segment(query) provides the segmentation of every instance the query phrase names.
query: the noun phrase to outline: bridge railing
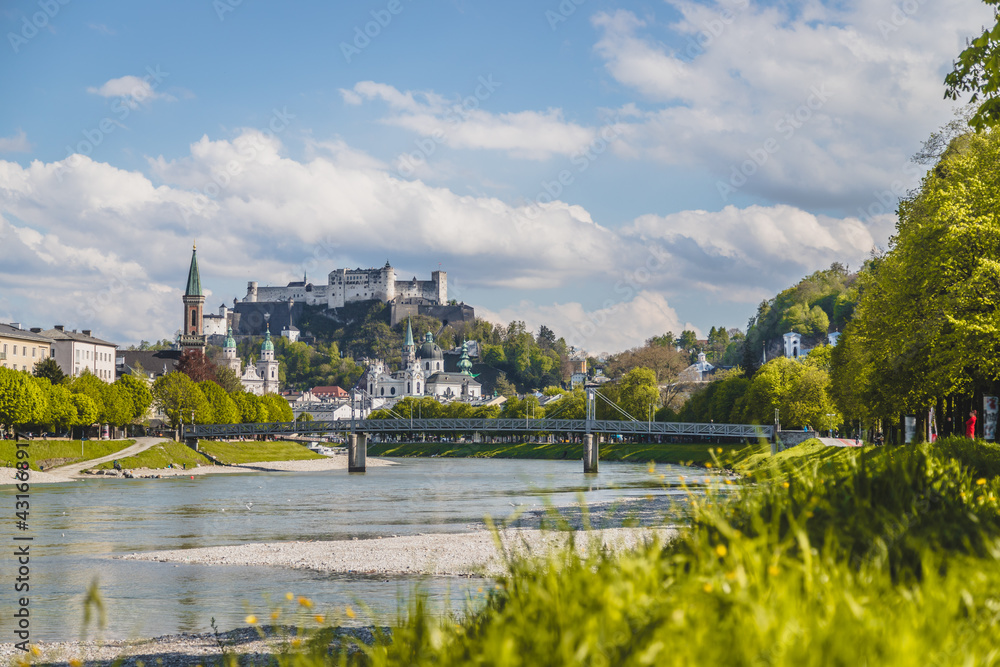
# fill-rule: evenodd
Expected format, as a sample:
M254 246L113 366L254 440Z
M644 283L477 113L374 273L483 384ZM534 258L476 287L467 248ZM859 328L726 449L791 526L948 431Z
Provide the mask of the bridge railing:
M773 437L773 426L737 424L620 421L606 420L526 419L509 418L481 419L373 419L218 425L204 425L184 426L183 438L226 438L265 435L278 435L362 432L367 433L448 432L474 433L597 433L629 435L704 436L731 437L749 439Z

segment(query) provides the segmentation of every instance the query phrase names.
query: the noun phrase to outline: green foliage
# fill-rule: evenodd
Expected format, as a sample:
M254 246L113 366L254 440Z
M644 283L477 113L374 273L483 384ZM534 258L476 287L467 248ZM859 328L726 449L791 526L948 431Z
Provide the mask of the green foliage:
M993 28L986 27L980 37L970 40L953 65L953 69L945 78L946 91L945 97L954 100L966 99L973 104L980 102L969 123L974 129L981 130L994 127L1000 122L1000 59L1000 19ZM983 0L985 4L996 7L1000 4L1000 0ZM1000 18L1000 13L995 8L994 13L996 17Z
M0 367L0 424L9 426L41 422L45 417L47 406L47 396L31 376L24 372Z
M100 415L100 410L98 406L90 396L85 394L72 394L70 398L74 408L73 426L89 426L97 422Z
M62 381L65 375L54 358L50 356L36 363L34 367L33 374L37 377L48 379L53 385L58 384Z
M659 403L660 393L656 376L653 370L639 367L633 369L624 375L619 382L619 389L618 404L623 410L634 418L641 421L650 417L652 412Z
M220 424L234 424L242 422L239 408L226 391L218 384L209 380L197 383L211 409L212 415L209 423Z
M846 412L863 413L867 409L874 418L890 418L902 412L919 413L945 397L994 390L993 383L1000 378L1000 172L996 168L1000 155L1000 136L995 132L962 135L953 139L934 168L927 173L917 194L900 203L898 224L891 251L868 261L858 281L859 299L854 320L847 329L834 365L838 400Z
M181 422L190 424L193 416L195 423L202 424L211 422L213 415L212 408L199 386L185 374L178 371L173 371L156 379L153 385L152 394L157 407L165 414L171 426L177 428Z
M574 544L560 550L509 560L507 573L459 623L429 615L418 598L392 633L392 641L364 650L371 665L547 664L768 665L883 664L991 664L996 658L995 636L1000 627L994 604L1000 592L1000 572L991 546L1000 533L996 504L997 479L977 483L960 464L925 448L902 448L873 454L837 451L841 465L826 467L805 457L792 466L771 468L774 478L727 493L688 494L689 525L669 544L658 542L615 556L581 533L575 539L591 547L583 557Z
M119 386L121 390L127 398L130 404L130 414L129 421L134 422L140 421L144 418L152 404L153 398L152 393L145 380L127 374L117 379L115 385Z
M46 411L41 423L60 428L67 428L74 425L78 414L69 389L64 385L55 385L51 384L47 386L48 398Z
M292 422L294 418L293 412L286 398L276 394L270 393L260 397L266 408L268 416L268 421L275 422Z
M818 430L827 430L840 423L840 417L829 395L829 374L820 368L783 357L779 357L762 366L755 375L745 397L745 417L752 423L773 423L775 408L779 409L782 426L796 428L808 426Z
M818 343L829 330L842 330L853 315L858 292L853 288L858 275L849 273L843 265L835 262L829 269L815 272L792 287L781 292L774 298L759 305L756 315L750 320L742 349L742 367L752 372L760 365L764 346L780 339L783 334L795 331Z

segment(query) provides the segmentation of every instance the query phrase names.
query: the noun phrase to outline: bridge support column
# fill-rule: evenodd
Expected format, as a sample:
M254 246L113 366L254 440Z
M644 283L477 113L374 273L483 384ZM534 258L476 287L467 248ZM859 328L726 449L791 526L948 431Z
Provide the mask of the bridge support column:
M599 445L593 434L587 433L584 437L584 473L598 473Z
M366 466L367 434L361 433L359 434L352 434L349 436L348 451L348 472L366 472Z
M196 452L199 451L199 442L198 438L192 437L188 437L184 439L185 444Z

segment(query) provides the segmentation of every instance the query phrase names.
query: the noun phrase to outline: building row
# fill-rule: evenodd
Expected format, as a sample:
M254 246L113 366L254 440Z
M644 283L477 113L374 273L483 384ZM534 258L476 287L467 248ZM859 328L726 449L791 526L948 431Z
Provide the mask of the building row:
M25 329L18 323L0 325L0 367L31 372L37 363L53 357L65 375L77 376L86 370L105 381L112 382L116 379L117 345L93 336L91 330L67 331L64 325L59 325L47 330L37 327Z

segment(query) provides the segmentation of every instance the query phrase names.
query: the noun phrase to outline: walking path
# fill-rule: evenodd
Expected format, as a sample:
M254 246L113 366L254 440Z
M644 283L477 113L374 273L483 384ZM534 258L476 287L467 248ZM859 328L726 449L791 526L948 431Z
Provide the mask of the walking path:
M81 474L82 470L90 468L101 463L132 456L146 450L159 443L164 442L164 438L141 437L136 439L135 444L107 456L77 462L53 468L43 472L31 471L30 476L30 483L54 483L65 482L88 477ZM17 482L14 468L2 469L5 471L0 479L0 485L13 484Z
M821 437L817 438L821 443L827 446L842 447L859 447L861 446L860 442L854 439L834 438L825 438Z

